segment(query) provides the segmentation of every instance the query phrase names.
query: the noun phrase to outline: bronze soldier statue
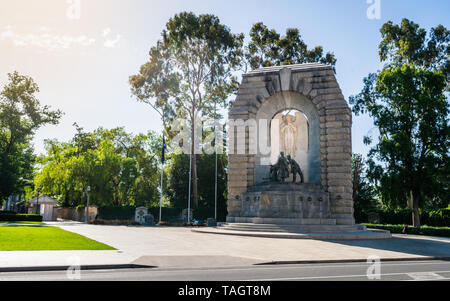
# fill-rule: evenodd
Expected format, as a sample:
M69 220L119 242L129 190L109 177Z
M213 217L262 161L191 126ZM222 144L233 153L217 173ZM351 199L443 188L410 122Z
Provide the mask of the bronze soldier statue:
M290 155L289 156L288 154L287 159L291 167L291 172L293 175L293 183L296 183L296 176L298 173L301 179L301 183L304 183L304 177L300 167L298 163L293 159L292 159Z
M285 156L284 157L284 152L281 152L277 162L275 165L271 165L270 172L272 181L281 181L283 184L285 181L285 179L289 177L289 163Z
M284 157L284 152L281 152L277 162L274 167L277 171L277 180L280 180L282 184L286 180L284 179L289 178L289 163L285 156Z

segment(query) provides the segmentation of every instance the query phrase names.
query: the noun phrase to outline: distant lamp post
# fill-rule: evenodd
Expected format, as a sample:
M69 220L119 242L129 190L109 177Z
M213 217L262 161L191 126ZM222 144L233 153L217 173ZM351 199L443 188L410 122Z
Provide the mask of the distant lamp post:
M39 198L39 197L42 187L38 186L36 189L37 189L37 197L36 210L36 214L40 214Z
M89 194L91 190L91 187L89 186L86 187L87 198L87 202L85 212L85 222L88 223L89 221ZM83 192L83 197L84 195L84 190L83 188L79 188L81 189L79 190Z

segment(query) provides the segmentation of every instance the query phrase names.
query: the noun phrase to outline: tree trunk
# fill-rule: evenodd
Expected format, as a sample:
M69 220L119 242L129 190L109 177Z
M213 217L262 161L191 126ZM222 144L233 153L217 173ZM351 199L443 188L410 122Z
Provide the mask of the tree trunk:
M194 208L198 208L198 182L197 175L196 158L196 154L194 153L192 158L192 162L193 166L192 165L193 189L193 200Z
M192 184L192 192L193 202L194 208L198 208L198 192L197 169L196 162L195 145L196 141L195 136L195 119L194 119L191 124L191 142L192 166L192 180L191 178Z
M413 226L419 228L421 227L419 209L419 196L417 193L413 193L412 195L413 199L412 201L413 205L413 209L412 216Z

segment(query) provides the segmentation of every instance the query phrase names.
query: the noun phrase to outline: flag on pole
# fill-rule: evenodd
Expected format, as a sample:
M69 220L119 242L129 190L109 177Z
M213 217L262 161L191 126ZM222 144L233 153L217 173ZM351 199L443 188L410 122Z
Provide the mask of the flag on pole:
M162 165L164 165L165 159L165 149L166 147L165 138L163 134L162 152L161 153L161 161Z

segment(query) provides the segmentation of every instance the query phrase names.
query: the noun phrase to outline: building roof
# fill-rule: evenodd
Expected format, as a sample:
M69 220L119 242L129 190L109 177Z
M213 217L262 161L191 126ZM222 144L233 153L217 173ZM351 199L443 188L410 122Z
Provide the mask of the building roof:
M54 204L56 205L58 203L57 200L54 199L45 194L39 196L39 201L37 197L30 200L29 203L30 204L37 204L35 203L44 204Z

